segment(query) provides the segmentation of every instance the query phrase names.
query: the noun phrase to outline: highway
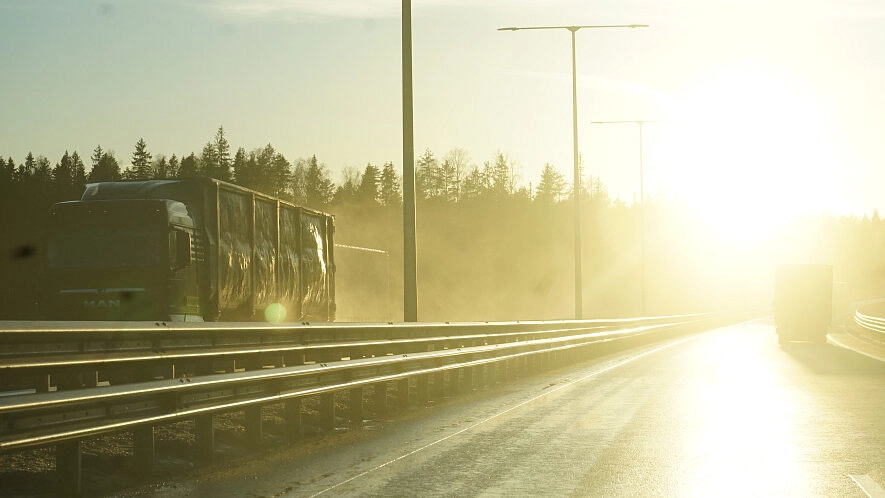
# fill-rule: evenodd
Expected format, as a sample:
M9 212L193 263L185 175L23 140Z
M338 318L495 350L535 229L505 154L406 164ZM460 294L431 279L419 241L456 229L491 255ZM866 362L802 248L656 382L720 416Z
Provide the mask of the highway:
M885 364L832 345L792 344L779 348L771 319L762 319L593 359L576 367L558 369L515 381L485 392L418 409L408 416L394 420L367 422L367 428L330 445L306 446L183 482L152 487L137 493L162 496L617 496L885 496Z

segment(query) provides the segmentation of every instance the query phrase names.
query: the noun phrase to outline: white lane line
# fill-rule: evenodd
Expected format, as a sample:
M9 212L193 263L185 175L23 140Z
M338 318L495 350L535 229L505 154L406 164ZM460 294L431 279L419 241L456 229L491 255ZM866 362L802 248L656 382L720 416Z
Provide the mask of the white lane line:
M862 491L870 498L885 498L885 490L875 481L870 477L866 475L848 475Z
M456 436L460 435L503 415L558 391L633 362L640 359L703 336L703 334L697 334L653 349L604 368L545 392L528 400L522 402L463 429L411 451L329 487L315 493L310 497L316 497L381 469L422 451Z

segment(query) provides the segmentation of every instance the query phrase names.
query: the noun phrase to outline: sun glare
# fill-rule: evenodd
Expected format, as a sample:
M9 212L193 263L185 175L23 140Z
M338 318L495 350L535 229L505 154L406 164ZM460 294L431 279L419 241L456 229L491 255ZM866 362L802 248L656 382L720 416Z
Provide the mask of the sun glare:
M799 213L817 211L827 207L827 186L834 164L825 121L805 86L765 68L735 68L702 81L685 101L685 120L680 126L677 193L696 208L720 236L737 241L752 241L766 235L782 223Z

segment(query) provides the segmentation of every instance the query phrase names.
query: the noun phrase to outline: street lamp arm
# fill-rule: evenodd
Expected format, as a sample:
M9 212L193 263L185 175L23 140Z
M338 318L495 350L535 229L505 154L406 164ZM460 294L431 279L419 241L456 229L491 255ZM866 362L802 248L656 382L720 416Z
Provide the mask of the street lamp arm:
M498 28L498 31L536 30L555 29L566 29L573 32L582 29L613 28L646 28L651 26L644 24L627 24L625 25L574 25L568 26L564 25L560 26L539 26L517 27L506 27Z

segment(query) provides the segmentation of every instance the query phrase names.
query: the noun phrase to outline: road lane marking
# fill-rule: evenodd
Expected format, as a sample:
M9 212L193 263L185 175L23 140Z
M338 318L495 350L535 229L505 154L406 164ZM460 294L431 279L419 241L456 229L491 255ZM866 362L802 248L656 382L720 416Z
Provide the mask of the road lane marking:
M401 455L377 466L315 493L311 497L319 496L370 474L454 437L469 431L490 421L558 391L631 363L635 361L689 341L696 340L704 334L697 334L660 346L596 371L564 384L488 417L476 423L456 432ZM878 495L870 498L879 498Z
M870 477L866 475L848 475L860 489L870 498L885 498L885 490L875 481Z

